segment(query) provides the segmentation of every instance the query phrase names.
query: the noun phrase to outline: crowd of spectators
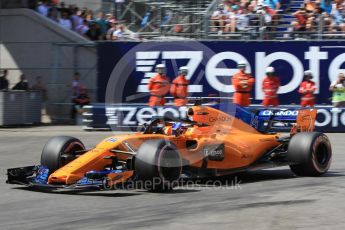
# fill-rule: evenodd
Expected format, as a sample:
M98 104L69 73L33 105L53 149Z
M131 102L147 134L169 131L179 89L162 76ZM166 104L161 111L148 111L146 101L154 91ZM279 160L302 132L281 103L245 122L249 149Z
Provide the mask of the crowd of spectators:
M290 15L290 25L286 25L286 30L282 32L286 38L293 38L313 34L320 31L325 34L332 34L345 32L345 0L305 0L299 9L291 8L288 5L283 8L280 0L222 0L213 13L211 17L211 31L220 35L239 34L245 33L250 35L253 39L257 38L263 34L265 40L274 38L275 32L282 21L283 15ZM60 2L56 0L43 0L37 7L38 12L54 21L66 29L70 29L83 36L91 40L121 40L128 38L137 40L140 39L138 35L128 31L123 23L117 19L119 16L124 5L124 0L118 0L114 1L117 10L115 11L116 17L111 13L98 12L96 15L92 10L85 8L80 8L75 5L66 6L64 2ZM288 1L293 4L294 0Z
M253 32L257 32L260 28L265 28L271 31L278 20L278 14L281 13L279 0L267 0L263 1L251 0L253 1L245 0L223 0L211 17L211 30L220 34L232 32L245 32L249 30L256 30Z
M248 32L252 31L256 33L260 30L271 32L276 31L283 14L292 16L291 25L287 27L286 33L287 37L294 37L299 34L304 34L320 32L325 33L336 33L345 32L345 4L344 0L304 0L304 2L299 9L295 10L292 8L287 7L282 10L280 0L223 0L218 6L211 17L211 31L219 34L241 32ZM264 38L272 38L272 33L266 33Z
M344 22L345 18L345 6L344 0L334 0L336 1L328 0L318 0L314 1L310 0L305 0L304 4L302 5L300 9L293 13L294 18L291 29L294 32L291 34L295 35L301 33L308 34L314 33L322 29L322 32L332 34L341 32L345 32L345 26Z
M37 7L37 12L49 18L57 23L62 27L72 30L81 35L89 39L94 41L101 40L123 40L125 37L125 26L110 13L106 14L102 11L95 15L93 11L87 8L80 8L76 5L72 5L66 6L64 2L42 0Z

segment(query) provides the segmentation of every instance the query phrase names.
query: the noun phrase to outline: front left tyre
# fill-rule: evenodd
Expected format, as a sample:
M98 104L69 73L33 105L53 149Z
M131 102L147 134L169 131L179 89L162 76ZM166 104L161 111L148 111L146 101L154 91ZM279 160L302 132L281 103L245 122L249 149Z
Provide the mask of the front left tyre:
M166 140L160 139L150 140L144 142L139 148L135 157L134 164L136 175L137 181L141 183L141 187L147 190L154 191L165 191L170 190L177 184L182 172L182 159L178 151L174 145L170 142Z

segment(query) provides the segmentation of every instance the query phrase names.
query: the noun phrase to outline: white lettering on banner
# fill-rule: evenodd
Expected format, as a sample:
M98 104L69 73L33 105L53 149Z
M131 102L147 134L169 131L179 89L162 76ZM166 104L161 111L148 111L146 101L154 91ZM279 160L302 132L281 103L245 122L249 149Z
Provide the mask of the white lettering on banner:
M164 116L164 114L166 114L168 112L172 113L174 117L179 117L180 114L179 113L176 109L172 108L158 108L158 116Z
M324 118L324 121L322 122L320 122L316 120L315 122L315 126L321 127L326 126L330 123L332 118L328 111L325 109L318 109L318 114L323 114Z
M311 46L308 52L305 52L305 56L304 56L306 60L309 60L309 68L312 72L314 77L314 79L313 79L316 84L316 93L319 93L319 88L320 82L319 84L320 68L320 60L327 60L328 58L328 52L320 52L320 48L316 46Z
M303 74L304 68L302 64L303 60L299 60L293 53L285 52L273 52L269 54L265 52L255 52L255 67L255 99L259 100L263 99L262 82L265 73L265 69L275 61L280 60L287 62L291 66L293 74L290 81L286 84L281 86L278 92L280 94L290 93L298 88L303 78ZM189 72L187 77L193 83L192 77L196 75L196 71L203 60L203 51L143 51L136 53L137 70L144 73L144 77L138 87L137 92L148 92L147 85L149 79L156 74L154 72L154 67L161 53L162 60L167 60L188 59L187 65ZM205 67L205 77L208 83L214 90L226 93L231 93L235 91L230 82L230 76L235 74L238 68L229 68L220 64L225 60L231 60L235 62L244 61L248 64L247 72L251 73L251 66L247 59L240 53L228 51L229 52L220 52L209 59ZM304 52L304 59L309 61L309 65L304 69L310 69L314 76L314 80L317 85L317 93L319 93L320 77L320 64L322 60L327 60L329 56L327 51L320 51L320 46L310 46L308 51ZM329 65L328 74L331 81L336 80L338 74L345 71L341 67L345 62L345 52L334 58ZM203 85L189 85L189 89L190 93L203 92ZM220 77L229 77L229 81L225 83L217 78Z
M156 111L152 108L141 108L136 114L136 120L137 120L139 124L143 124L149 122L151 120L152 116L157 116L157 115ZM124 120L123 124L127 125L127 122L125 121ZM135 111L136 113L136 110Z
M117 125L118 123L118 116L116 116L116 109L118 108L106 107L105 109L107 120L106 124L109 125Z
M117 111L121 112L128 111L127 115L124 117L123 122L124 123L126 123L128 125L136 125L136 121L132 121L131 118L135 115L136 109L135 107L130 107L128 108L119 108L119 110Z
M131 107L106 107L107 125L116 125L135 126L139 124L143 124L149 122L153 116L164 116L169 113L176 118L186 118L186 114L188 109L187 107L179 107L179 109L171 108L160 108L156 109L148 107L141 108ZM122 118L123 119L119 119L119 117Z
M213 56L208 62L206 68L205 75L208 82L212 87L218 91L223 92L234 92L234 89L232 85L226 85L219 81L217 77L222 76L229 77L234 75L238 70L237 68L232 69L228 68L217 68L217 67L222 61L227 60L233 60L234 62L245 61L247 64L247 72L251 74L251 68L249 63L245 57L238 53L234 52L222 52Z
M165 116L166 114L170 114L176 118L186 118L186 114L188 109L187 107L172 108L172 107L154 109L149 107L140 108L132 107L106 107L107 124L110 125L137 126L135 125L146 123L150 121L153 116ZM345 127L345 110L334 108L330 110L324 109L318 109L318 118L315 122L315 127L323 127L330 126L334 128L339 127ZM299 110L287 110L283 111L274 112L276 116L297 116ZM261 115L265 116L269 116L273 114L273 111L269 110L263 110Z
M162 52L162 59L176 60L179 59L189 59L189 61L186 66L187 66L188 70L188 74L186 77L187 80L191 79L192 76L195 72L202 61L203 57L203 52L201 51L165 51L167 52Z
M340 113L343 111L338 108L333 108L332 110L331 108L332 118L332 127L337 127L338 125L338 121L339 113Z
M265 70L269 65L275 61L279 60L283 60L289 63L293 70L293 76L291 81L287 84L280 87L278 93L282 94L290 92L296 89L300 84L302 80L303 76L303 66L297 57L289 53L283 52L278 52L272 53L266 56L266 52L256 52L256 71L255 78L257 83L255 89L256 95L256 99L262 100L264 95L262 88L262 82L265 75Z
M156 62L149 59L154 59L158 60L159 55L161 52L163 61L164 60L170 60L185 59L189 60L187 64L188 72L187 79L191 78L202 61L203 57L203 51L164 51L162 52L157 51L151 52L153 51L144 52L137 52L136 56L137 60L136 62L137 64L136 71L141 72L145 72L144 77L138 87L137 92L148 92L147 84L150 78L156 74L154 69ZM203 92L203 85L189 85L189 92L193 93L194 92ZM144 65L150 65L148 66L142 66ZM173 75L169 77L174 77Z
M341 124L345 126L345 112L343 112L340 117Z
M334 58L330 65L328 74L331 82L337 80L337 77L339 73L345 73L345 69L340 69L341 65L345 62L345 53L339 55L335 58Z
M269 116L273 114L273 112L269 110L266 110L262 112L262 115L265 116Z

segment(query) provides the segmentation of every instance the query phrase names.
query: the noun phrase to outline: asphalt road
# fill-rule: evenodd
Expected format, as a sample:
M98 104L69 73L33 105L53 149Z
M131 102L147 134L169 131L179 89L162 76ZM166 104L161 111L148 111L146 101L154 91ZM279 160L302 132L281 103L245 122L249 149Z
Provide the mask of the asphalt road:
M329 134L332 143L334 156L330 172L325 176L318 178L309 178L295 177L287 167L271 170L263 170L233 177L225 177L195 187L189 186L179 187L169 193L163 194L146 192L141 190L82 192L78 193L64 192L47 193L31 191L18 186L5 184L5 170L10 167L26 166L39 163L41 149L46 141L51 137L57 135L69 135L79 137L87 146L91 147L105 137L112 134L108 132L82 132L79 127L66 126L64 127L39 127L19 129L0 129L0 229L60 229L184 229L256 229L345 229L345 155L344 151L345 139L345 134Z

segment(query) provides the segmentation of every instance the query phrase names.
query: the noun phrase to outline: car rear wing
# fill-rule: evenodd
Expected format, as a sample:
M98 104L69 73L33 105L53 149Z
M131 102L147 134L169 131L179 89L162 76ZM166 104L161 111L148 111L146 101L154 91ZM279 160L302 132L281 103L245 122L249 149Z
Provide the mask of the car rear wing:
M297 109L291 110L288 109L284 110L264 110L258 111L256 116L257 118L257 128L261 131L267 132L278 131L287 131L291 133L302 132L311 132L314 130L317 111L316 109Z
M244 108L240 106L236 106L236 117L250 125L259 131L264 133L275 132L288 132L293 133L301 131L302 132L309 132L313 131L316 118L317 109L263 109L249 110L248 108Z

